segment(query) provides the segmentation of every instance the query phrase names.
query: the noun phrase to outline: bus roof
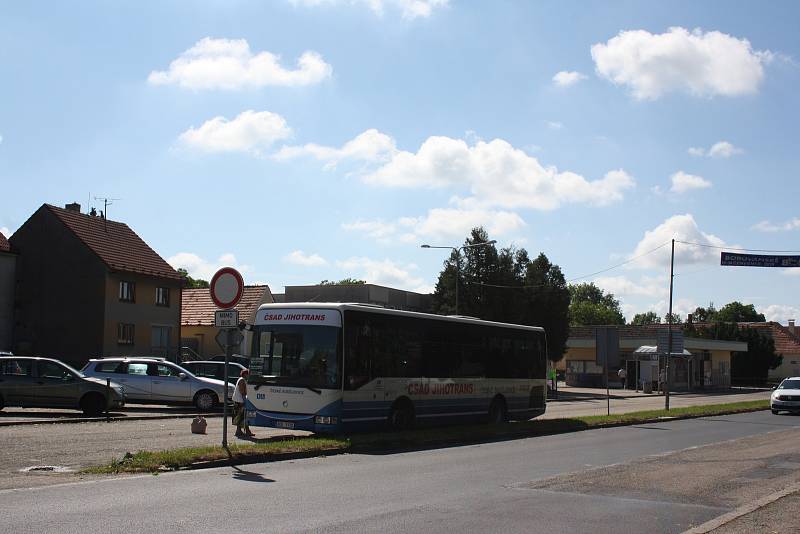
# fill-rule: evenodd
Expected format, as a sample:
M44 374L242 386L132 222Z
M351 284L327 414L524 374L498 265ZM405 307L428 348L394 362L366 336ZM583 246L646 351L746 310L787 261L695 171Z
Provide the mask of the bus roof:
M292 303L273 303L260 305L258 310L283 309L333 309L341 311L351 310L397 316L412 317L450 322L502 327L533 331L544 332L542 327L490 321L459 315L450 316L386 308L379 305L360 303L290 302Z

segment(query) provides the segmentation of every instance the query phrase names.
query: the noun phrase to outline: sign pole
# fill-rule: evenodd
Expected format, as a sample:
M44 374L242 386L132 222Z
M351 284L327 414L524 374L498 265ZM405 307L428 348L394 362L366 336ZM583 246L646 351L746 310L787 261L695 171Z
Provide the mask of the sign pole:
M237 328L238 322L238 311L232 309L241 299L244 289L244 282L240 272L230 267L223 267L214 274L209 285L210 296L215 305L220 309L215 312L215 325L221 328L216 337L218 343L225 351L224 370L225 374L223 396L223 427L222 446L227 449L228 445L227 435L228 423L228 413L229 363L232 355L233 347L241 342L241 334Z
M229 385L228 374L229 362L232 350L231 329L227 329L227 335L224 368L224 375L225 373L224 382L223 415L223 435L222 446L227 449L228 445L227 438L228 405L227 400L227 394Z
M673 282L674 276L673 272L674 268L674 250L675 240L672 239L670 275L670 284L669 307L668 326L669 330L668 335L668 347L665 364L665 379L664 383L665 399L665 410L669 412L670 406L670 360L673 349L672 348L672 328L673 316L672 312L673 298Z

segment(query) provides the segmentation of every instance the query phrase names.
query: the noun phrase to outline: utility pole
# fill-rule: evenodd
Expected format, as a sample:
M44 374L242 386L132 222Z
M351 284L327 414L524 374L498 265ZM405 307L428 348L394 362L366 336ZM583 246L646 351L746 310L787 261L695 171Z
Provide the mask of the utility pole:
M672 239L671 248L670 280L669 301L668 328L668 349L665 362L665 379L664 383L665 393L665 411L670 409L669 403L670 381L670 360L673 349L672 348L672 328L673 316L672 309L673 301L674 257L675 239Z

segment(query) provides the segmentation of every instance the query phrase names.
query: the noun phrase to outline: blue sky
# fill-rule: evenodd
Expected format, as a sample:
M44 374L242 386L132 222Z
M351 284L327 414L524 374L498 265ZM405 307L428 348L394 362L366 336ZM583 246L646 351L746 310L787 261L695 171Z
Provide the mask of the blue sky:
M524 247L533 255L543 252L573 281L593 281L620 299L626 317L652 310L663 316L667 307L670 239L703 245L676 244L674 310L684 316L698 306L750 303L772 320L800 319L800 270L719 267L719 247L800 252L797 194L800 45L797 3L647 2L480 2L448 0L276 0L271 2L3 3L0 14L0 231L9 236L43 203L103 206L95 197L115 197L109 217L127 223L170 263L206 279L222 264L240 268L247 283L267 283L273 288L351 277L409 290L432 291L447 251L421 249L419 244L460 245L474 225L485 225L499 245Z

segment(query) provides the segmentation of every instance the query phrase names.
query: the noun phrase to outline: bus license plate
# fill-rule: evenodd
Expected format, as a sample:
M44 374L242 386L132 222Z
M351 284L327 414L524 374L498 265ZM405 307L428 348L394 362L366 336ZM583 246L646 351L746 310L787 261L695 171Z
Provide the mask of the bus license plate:
M276 421L276 427L279 428L290 429L294 429L294 422L282 421Z

